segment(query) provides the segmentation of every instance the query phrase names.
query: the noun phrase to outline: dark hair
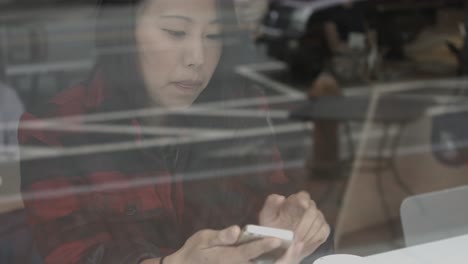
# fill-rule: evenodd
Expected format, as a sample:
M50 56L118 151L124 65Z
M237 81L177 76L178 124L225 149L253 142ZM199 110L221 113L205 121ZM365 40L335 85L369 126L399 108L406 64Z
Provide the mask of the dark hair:
M99 53L96 69L102 72L111 92L110 100L104 101L104 109L98 111L111 111L127 109L136 109L145 107L144 102L147 92L145 88L141 74L137 68L137 58L134 35L138 3L151 0L115 0L113 1L104 1L101 6L98 26L96 32L96 40ZM240 76L235 73L234 66L242 63L242 59L250 59L245 42L239 42L244 32L239 29L233 31L230 27L228 34L223 34L225 41L229 40L229 44L223 45L223 50L220 60L209 84L195 102L218 101L256 96L260 96L258 90L251 89ZM260 164L265 157L257 154L247 155L234 159L225 159L214 162L206 162L199 159L206 158L204 154L213 151L217 151L235 146L253 146L252 142L263 143L254 145L259 149L264 145L271 146L274 138L269 135L267 136L240 137L227 140L214 140L208 144L203 143L190 143L189 152L186 157L187 162L185 170L194 172L201 171L200 165L206 170L237 166L241 161L245 164ZM170 114L166 121L177 125L182 123L184 127L196 127L239 130L252 127L267 126L266 118L233 118L227 115L223 116L191 116L186 118L183 114L179 116ZM236 25L233 0L217 0L218 8L223 10L222 25ZM130 153L124 153L117 163L124 170L129 169L128 162L139 158ZM95 137L96 142L122 142L122 138L127 136L111 136L102 134ZM122 3L128 6L123 9L118 9ZM232 44L231 39L240 43ZM228 107L221 103L220 108ZM165 146L160 149L169 148L173 146ZM134 164L140 164L138 160ZM117 22L120 26L116 27Z
M110 110L136 109L144 107L148 98L141 73L138 67L137 51L135 37L135 24L139 5L148 0L101 0L99 8L99 16L96 31L96 43L98 54L96 69L101 71L106 81L112 89L111 93L112 100L107 105L105 110ZM224 99L230 92L233 89L232 84L240 85L241 80L236 77L232 68L235 63L231 57L233 52L226 51L226 46L224 46L221 59L208 86L195 102ZM233 0L217 0L218 9L223 9L222 24L234 25L236 17L234 11ZM234 30L227 36L231 39L238 39L241 30Z

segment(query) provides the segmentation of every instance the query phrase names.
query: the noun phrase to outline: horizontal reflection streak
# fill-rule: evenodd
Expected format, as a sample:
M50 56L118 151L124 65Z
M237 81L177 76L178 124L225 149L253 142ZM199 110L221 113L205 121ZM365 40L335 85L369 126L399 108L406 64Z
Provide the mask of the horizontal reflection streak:
M7 204L21 199L25 200L48 199L54 199L72 195L77 195L92 192L116 191L125 189L136 188L143 186L151 186L159 184L165 184L169 183L171 179L168 177L149 177L144 179L138 179L117 183L108 183L99 185L95 185L91 187L75 187L62 190L55 190L52 192L47 191L41 192L34 192L24 193L21 195L14 195L6 196L0 199L0 205L3 203ZM185 174L182 178L186 181L204 180L223 177L230 177L252 173L256 173L276 170L281 169L299 168L303 166L304 162L303 160L296 160L292 161L287 161L282 164L272 163L250 166L246 166L239 168L225 168L207 171L190 173Z
M141 110L119 111L108 113L101 113L82 116L73 116L58 118L43 119L42 122L71 122L75 121L90 122L94 122L111 121L131 118L136 117L154 116L168 114L177 112L177 110L171 109L139 109ZM235 108L261 105L266 103L270 105L272 104L299 101L301 101L301 98L289 95L279 95L277 96L271 96L263 98L236 99L220 102L212 102L195 105L196 107L217 110L220 108ZM414 89L421 88L421 84L426 84L430 87L441 87L459 85L468 85L468 80L455 80L449 79L447 80L432 80L429 82L421 82L397 83L385 85L376 85L372 88L381 90L384 92L394 92L403 91L409 89Z
M66 148L48 148L38 153L33 153L24 150L26 146L21 149L21 160L27 160L45 158L62 157L69 156L111 152L132 150L137 149L143 149L160 146L206 142L218 140L224 140L236 138L260 136L267 135L272 133L271 127L267 126L267 127L248 129L241 131L232 131L220 133L209 133L199 134L195 136L191 136L176 138L163 138L142 140L138 142L130 141L108 144L100 144ZM292 124L279 125L275 127L275 134L294 132L306 129L303 123L296 123Z
M80 132L105 133L106 134L122 134L135 135L139 134L146 135L168 135L173 136L197 134L212 133L224 133L229 130L215 129L192 128L182 127L175 127L145 126L137 127L130 125L129 126L117 125L76 124L64 123L42 123L38 122L33 122L21 125L20 128L25 131L30 130L53 131Z
M103 113L84 115L78 115L63 117L42 119L38 121L25 121L22 125L32 128L36 126L43 128L50 126L54 127L58 124L67 124L75 122L98 122L113 121L138 117L158 116L160 115L175 114L189 112L193 109L209 109L212 111L219 111L225 108L245 107L252 106L264 105L265 102L269 105L276 103L280 103L296 101L299 99L283 95L281 96L276 96L260 98L236 99L219 102L214 102L194 105L191 109L173 109L153 108L134 110ZM7 123L7 128L12 129L12 128L16 129L16 123Z

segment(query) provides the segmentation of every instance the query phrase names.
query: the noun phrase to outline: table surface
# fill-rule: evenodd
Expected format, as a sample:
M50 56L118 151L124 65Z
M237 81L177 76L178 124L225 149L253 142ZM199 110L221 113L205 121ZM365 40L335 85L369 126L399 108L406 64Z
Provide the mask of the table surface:
M464 264L468 263L468 252L467 248L468 244L468 234L460 236L429 243L405 248L393 251L391 251L366 257L370 264L433 264Z
M367 121L371 99L369 96L325 96L306 101L290 112L290 119L306 121ZM434 100L427 98L416 97L401 95L387 95L378 99L373 117L373 120L377 122L404 123L411 122L423 116L428 107L435 104Z

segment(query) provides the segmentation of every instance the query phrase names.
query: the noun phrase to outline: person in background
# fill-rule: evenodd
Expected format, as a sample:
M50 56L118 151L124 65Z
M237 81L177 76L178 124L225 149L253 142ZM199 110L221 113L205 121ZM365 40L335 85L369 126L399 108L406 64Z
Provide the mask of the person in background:
M322 18L324 22L324 35L328 45L329 52L331 56L338 54L345 54L357 50L371 50L377 48L376 36L376 32L371 29L369 24L366 19L366 16L369 10L365 3L360 2L354 3L356 1L348 0L342 4L328 9L322 12Z
M11 183L19 182L20 175L12 172L12 165L16 165L19 155L19 151L17 135L17 129L20 118L24 111L24 106L14 88L7 84L5 65L0 62L0 166L0 187L3 194L12 192L11 188L16 185ZM26 222L26 216L24 211L22 202L18 201L6 203L2 201L2 208L0 208L0 263L19 264L27 263L30 264L42 264L33 246L31 234ZM6 171L3 170L7 167Z
M4 155L9 156L18 154L18 150L17 129L19 120L21 115L24 111L23 103L22 102L16 93L16 91L5 83L3 78L0 82L0 145L2 150L0 155Z
M230 100L247 99L265 103L262 92L247 85L234 73L230 60L238 60L231 44L237 33L231 0L130 0L117 2L103 1L96 33L99 57L89 80L67 89L42 106L23 115L19 135L21 145L47 147L56 150L44 159L26 159L21 161L23 199L36 244L46 264L101 263L151 264L192 263L251 263L253 259L280 246L280 240L267 238L236 246L243 225L254 224L292 230L295 234L295 240L285 253L275 261L279 264L296 264L306 259L310 261L333 251L333 243L329 225L307 192L300 191L283 171L280 153L274 142L268 119L235 118L228 114ZM67 126L73 125L74 129L65 131L33 128L29 124L41 124L50 118L69 119ZM250 151L224 159L215 153L238 149L248 147ZM204 117L191 114L208 104L214 117ZM88 126L87 118L108 117L97 126ZM267 130L268 134L240 136L240 131ZM231 136L208 142L204 137L218 134ZM192 130L204 132L185 137L177 136ZM113 133L95 130L107 126ZM258 111L267 111L266 104L260 104Z
M323 25L323 34L326 44L326 49L324 53L328 54L323 72L315 80L308 91L309 98L316 98L324 96L337 96L342 95L342 85L347 85L365 82L375 73L378 55L376 32L371 29L366 19L366 8L365 3L348 0L342 4L319 12ZM306 164L310 177L318 177L329 178L338 176L340 172L339 163L339 145L338 124L334 121L316 121L312 135L312 139L314 143L313 151L309 157Z

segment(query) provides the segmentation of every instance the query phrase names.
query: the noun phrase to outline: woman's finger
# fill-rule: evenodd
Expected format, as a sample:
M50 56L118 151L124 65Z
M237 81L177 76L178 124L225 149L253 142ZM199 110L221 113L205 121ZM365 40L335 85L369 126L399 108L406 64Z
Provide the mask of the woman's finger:
M309 200L300 199L297 194L289 197L284 203L281 209L281 213L280 213L282 221L283 227L291 230L295 230L303 217L308 208L310 207Z
M325 242L330 234L330 228L328 224L324 221L321 221L321 225L315 233L314 235L310 236L308 240L304 242L307 248L308 254L310 254L314 252L317 248Z
M211 230L206 230L200 231L194 236L199 239L197 243L198 243L204 248L208 248L220 246L226 246L234 244L239 236L241 232L240 228L237 226L232 226L225 229L219 231Z
M263 238L257 240L240 245L236 247L236 249L244 259L245 260L255 259L256 258L266 253L276 249L281 246L281 240L274 238Z
M295 240L298 241L304 242L308 240L308 236L311 232L311 228L314 224L315 222L319 221L319 211L314 207L316 206L311 206L304 214L298 225L296 227L294 231L295 236Z
M275 262L275 264L296 264L300 263L301 259L301 253L303 249L304 245L304 243L300 242L294 242L288 249L282 257Z
M259 217L261 221L270 222L274 220L278 217L280 209L284 202L286 198L285 197L280 195L273 194L268 196L262 209L260 212Z

